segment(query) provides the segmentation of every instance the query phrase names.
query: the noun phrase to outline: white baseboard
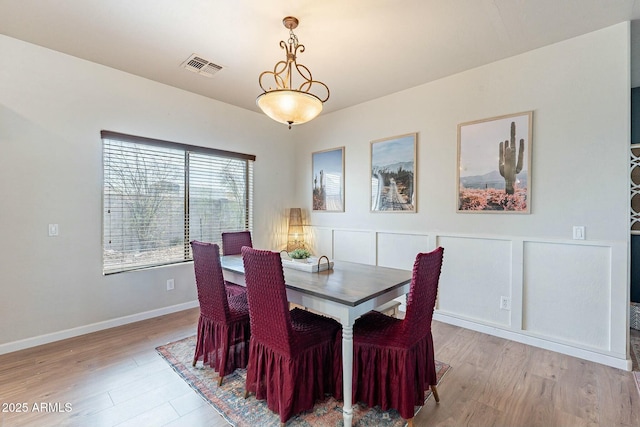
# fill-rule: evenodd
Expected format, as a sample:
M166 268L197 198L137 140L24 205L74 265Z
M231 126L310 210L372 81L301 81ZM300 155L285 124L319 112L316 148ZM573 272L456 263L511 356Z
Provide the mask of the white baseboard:
M478 323L442 313L435 312L433 316L434 320L502 338L567 355L628 371L632 371L632 362L628 357L624 359L616 356L574 347L572 346L522 334L517 332Z
M198 300L170 306L109 320L86 325L61 331L20 340L3 344L0 344L0 355L29 348L86 334L144 320L197 307L199 306Z
M632 361L628 358L624 359L610 355L578 348L563 344L525 335L499 328L481 324L445 314L436 312L433 316L434 320L453 325L541 348L628 371L632 371ZM189 302L104 321L43 335L7 343L0 345L0 355L33 347L127 324L193 308L198 307L198 300Z

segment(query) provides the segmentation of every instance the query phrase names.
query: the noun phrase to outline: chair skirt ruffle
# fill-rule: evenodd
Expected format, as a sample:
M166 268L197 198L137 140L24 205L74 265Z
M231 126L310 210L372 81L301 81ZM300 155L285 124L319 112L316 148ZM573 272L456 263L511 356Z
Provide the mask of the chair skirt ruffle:
M254 363L250 363L247 367L246 387L248 392L254 393L257 399L266 401L270 410L280 414L281 422L285 422L295 414L312 409L316 401L324 398L326 394L332 393L332 368L333 347L324 341L306 349L292 360L288 357L274 351L252 338L250 342L250 349Z
M245 368L247 364L249 352L248 346L250 337L250 329L249 322L243 321L224 323L214 321L201 315L199 319L197 331L197 342L194 357L194 361L202 360L204 364L207 364L215 370L220 376L225 376L231 373L237 368Z
M437 384L432 334L430 333L408 348L378 346L374 344L354 342L353 389L353 401L362 402L371 407L380 405L382 410L396 409L405 420L414 417L415 406L423 406L425 397L425 392L430 386ZM402 379L413 379L408 383Z

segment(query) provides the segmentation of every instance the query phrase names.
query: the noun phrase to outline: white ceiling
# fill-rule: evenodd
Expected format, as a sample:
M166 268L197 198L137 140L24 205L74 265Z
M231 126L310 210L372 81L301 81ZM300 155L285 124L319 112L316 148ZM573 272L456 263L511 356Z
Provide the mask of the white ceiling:
M278 42L288 39L288 31L281 23L286 15L296 16L301 22L295 32L306 51L298 55L298 61L310 69L315 79L325 82L331 90L331 97L325 105L325 112L341 109L459 72L622 22L640 18L640 0L260 0L0 0L0 33L258 112L254 99L261 93L257 76L285 58ZM193 53L225 67L211 79L182 69L181 64ZM632 87L640 86L640 76L632 75ZM33 64L46 74L47 64Z

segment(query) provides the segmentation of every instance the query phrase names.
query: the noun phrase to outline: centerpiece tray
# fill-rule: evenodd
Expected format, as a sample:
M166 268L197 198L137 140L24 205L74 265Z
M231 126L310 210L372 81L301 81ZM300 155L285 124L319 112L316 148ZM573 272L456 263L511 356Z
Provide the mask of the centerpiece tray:
M288 268L310 272L316 272L323 271L329 269L333 269L334 262L329 260L325 257L318 263L319 257L311 257L300 261L291 259L286 257L282 257L282 263L283 267Z

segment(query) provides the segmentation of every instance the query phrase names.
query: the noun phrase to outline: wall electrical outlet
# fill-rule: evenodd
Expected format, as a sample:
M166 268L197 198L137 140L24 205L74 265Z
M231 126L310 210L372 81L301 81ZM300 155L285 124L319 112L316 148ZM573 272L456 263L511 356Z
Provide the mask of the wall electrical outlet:
M168 279L166 283L167 289L167 291L173 290L174 288L175 282L174 284L174 279Z
M583 226L573 226L573 239L576 240L584 240L585 238L585 227Z
M511 300L509 297L505 296L501 296L500 301L500 309L503 310L511 310Z
M48 224L48 235L52 237L58 236L59 232L59 228L58 224Z

